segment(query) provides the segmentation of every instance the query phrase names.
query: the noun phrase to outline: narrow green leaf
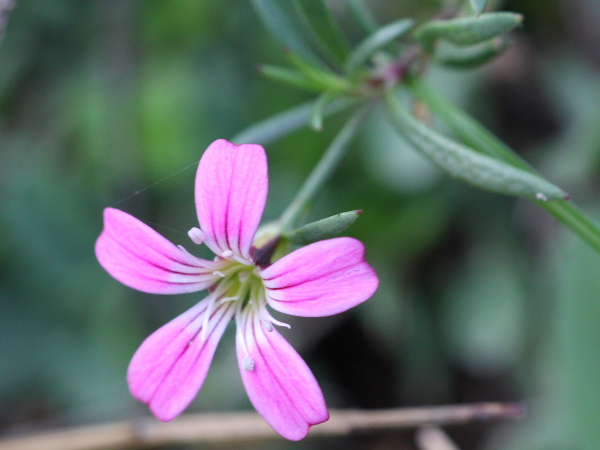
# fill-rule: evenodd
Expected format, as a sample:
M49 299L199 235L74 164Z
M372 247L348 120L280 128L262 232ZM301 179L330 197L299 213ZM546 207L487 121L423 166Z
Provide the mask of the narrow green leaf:
M472 9L475 14L477 15L481 14L484 10L487 2L487 0L469 0Z
M318 42L334 62L340 65L345 61L349 52L349 46L338 24L332 15L324 0L296 0L295 2L297 7L309 26Z
M301 245L307 245L321 240L333 238L354 223L363 211L357 210L355 211L345 212L305 225L291 232L284 234L284 237L288 238L293 243Z
M351 74L361 67L376 51L385 46L409 30L413 26L414 21L410 19L402 19L385 26L381 28L362 41L351 54L346 64L346 71Z
M401 104L394 93L390 91L386 96L388 111L391 122L411 144L421 151L433 162L452 176L484 189L508 195L522 196L542 201L555 200L567 198L566 193L556 186L537 175L515 167L502 161L477 152L439 134L411 116Z
M451 130L466 144L476 150L493 157L503 160L516 167L533 172L535 172L532 166L515 153L488 130L471 117L461 109L457 107L439 93L416 78L411 77L407 80L407 85L416 96L428 105L428 107L443 120L447 123Z
M286 55L291 64L299 71L309 79L324 87L322 90L330 90L340 92L349 91L351 87L350 82L346 79L339 76L330 70L326 69L321 69L305 61L296 53L289 51Z
M352 15L361 28L363 29L365 33L370 34L374 33L379 27L379 25L372 13L363 0L347 0L347 5L350 9Z
M260 68L261 73L267 77L308 91L316 92L320 92L323 90L323 86L307 78L301 73L295 70L284 67L268 65L262 65Z
M481 14L479 17L470 17L447 20L436 20L427 22L419 27L415 32L415 39L421 42L426 50L433 52L436 39L442 39L457 45L472 45L477 44L503 34L511 30L520 24L523 20L523 16L519 14L507 12Z
M311 115L310 123L312 128L317 131L322 131L322 124L325 110L326 106L330 103L336 98L336 94L332 92L324 92L315 102L312 110Z
M433 113L439 116L460 139L475 150L487 155L499 158L516 167L535 173L535 170L530 165L486 128L470 116L420 80L410 78L407 85L417 97L426 103ZM572 202L560 200L551 202L536 201L538 205L546 210L577 234L600 253L600 226L592 220Z
M302 24L297 16L297 11L293 3L289 0L252 0L252 4L261 19L274 36L279 40L284 47L293 51L300 55L304 59L320 66L325 65L313 51L307 41L307 38L303 30Z
M504 35L474 46L464 47L456 47L449 44L437 48L435 55L435 61L446 66L458 69L466 69L480 66L490 61L504 52L510 46L510 40Z
M235 135L230 140L236 144L249 143L254 143L262 145L267 145L309 124L315 101L313 100L292 108L248 127ZM341 111L357 102L344 98L338 98L330 103L323 109L323 118Z

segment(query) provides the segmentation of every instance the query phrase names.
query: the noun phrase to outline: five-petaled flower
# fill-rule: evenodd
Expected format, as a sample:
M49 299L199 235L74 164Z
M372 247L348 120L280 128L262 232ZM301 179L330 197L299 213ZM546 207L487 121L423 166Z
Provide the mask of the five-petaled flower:
M219 139L209 146L200 161L196 177L195 198L200 228L192 228L188 234L194 243L207 245L217 256L214 261L204 260L173 244L142 222L117 209L107 208L104 213L104 228L96 244L96 255L101 265L117 280L130 287L147 293L166 294L186 293L209 289L207 297L148 337L133 356L127 376L132 396L147 404L160 421L173 420L191 403L204 382L217 345L229 321L234 318L237 325L236 344L238 361L243 383L254 407L279 434L291 440L299 440L306 436L310 426L328 420L328 413L322 393L310 369L285 339L272 326L285 325L273 318L266 306L287 314L309 317L326 316L340 313L367 300L378 287L378 279L372 268L364 261L364 245L355 239L343 237L320 241L294 251L270 265L256 264L252 243L265 207L268 185L266 154L260 145L246 144L238 146Z

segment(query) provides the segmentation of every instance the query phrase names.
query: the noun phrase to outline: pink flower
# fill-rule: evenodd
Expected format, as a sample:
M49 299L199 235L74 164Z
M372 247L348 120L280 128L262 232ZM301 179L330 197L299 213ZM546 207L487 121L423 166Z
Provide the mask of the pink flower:
M204 260L171 243L148 226L124 212L111 208L104 211L104 229L96 243L96 255L101 265L118 281L140 291L158 294L178 294L210 289L207 297L148 337L133 356L127 376L132 395L148 405L157 418L167 422L181 414L196 396L205 379L217 345L229 321L235 317L237 326L236 345L239 366L244 386L254 407L278 433L291 440L299 440L306 436L310 426L328 420L328 411L318 383L303 360L272 325L284 325L272 317L266 305L283 313L309 317L327 316L345 311L367 300L377 290L378 280L372 268L364 261L364 246L355 239L344 237L317 242L290 253L269 266L255 264L252 244L264 209L268 186L266 154L261 146L249 144L237 146L222 139L211 144L202 157L197 172L195 192L197 212L201 228L192 228L188 234L196 244L204 243L217 255L214 261Z

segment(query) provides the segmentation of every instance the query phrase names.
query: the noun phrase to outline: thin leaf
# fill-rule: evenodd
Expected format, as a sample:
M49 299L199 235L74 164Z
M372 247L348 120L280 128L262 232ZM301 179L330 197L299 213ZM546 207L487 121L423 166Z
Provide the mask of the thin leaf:
M447 20L436 20L427 22L419 27L415 32L415 39L421 42L426 50L433 52L436 39L442 39L457 45L474 45L503 34L511 30L520 24L523 20L523 16L519 14L506 12L481 14L479 17L470 17Z
M307 41L302 25L298 19L296 10L293 3L289 0L252 0L253 5L261 19L274 36L279 40L284 47L293 51L309 62L321 66L325 65L313 51Z
M301 245L307 245L321 240L333 238L354 223L363 211L357 210L355 211L345 212L305 225L291 232L284 234L284 237L288 238L293 243Z
M336 94L331 92L324 92L315 102L311 112L311 116L310 123L312 128L316 131L322 131L322 126L323 118L326 106L332 102L335 98Z
M359 25L367 34L371 34L375 32L379 27L379 25L372 13L363 0L347 0L347 4L350 9L351 13Z
M443 96L416 78L407 79L407 85L416 96L427 104L430 109L449 125L450 129L466 144L476 150L488 155L505 161L514 166L524 170L535 172L535 169L496 137L488 130L471 117L461 109L455 106Z
M295 2L297 7L309 26L318 42L332 59L336 64L340 65L345 61L349 53L349 46L338 24L332 15L324 0L296 0Z
M467 69L480 66L490 61L494 58L502 54L510 45L510 39L504 37L498 37L477 45L468 47L456 47L449 44L437 48L435 55L435 60L439 63L448 67L459 69Z
M410 19L402 19L385 26L381 28L361 42L352 53L346 64L346 69L348 73L352 74L366 62L376 51L385 46L409 30L413 26L414 21Z
M449 139L424 125L409 114L396 97L394 93L390 91L386 96L388 108L388 115L392 123L410 143L423 153L434 163L452 176L484 189L508 195L521 196L544 201L562 199L567 198L567 194L556 186L537 175L515 167L500 160L482 154Z
M487 2L487 0L469 0L472 9L475 14L477 15L481 14L484 10Z
M286 55L291 64L299 71L309 79L324 87L322 90L329 90L337 92L350 91L351 86L348 80L339 76L330 70L316 67L303 59L296 53L288 51Z
M254 143L262 145L267 145L309 124L315 101L313 100L292 108L248 127L235 135L230 140L236 144L249 143ZM355 103L355 101L343 98L338 98L327 105L323 112L323 118L341 111Z
M433 113L439 116L460 139L476 151L501 159L516 167L535 173L535 169L487 129L470 116L427 85L416 79L408 79L408 85L416 96L426 103ZM592 220L572 202L559 200L552 202L535 201L539 206L545 209L583 239L600 253L600 226Z
M317 83L313 80L309 79L298 71L284 67L268 65L262 65L260 68L261 73L267 77L311 92L322 92L324 88L321 84Z

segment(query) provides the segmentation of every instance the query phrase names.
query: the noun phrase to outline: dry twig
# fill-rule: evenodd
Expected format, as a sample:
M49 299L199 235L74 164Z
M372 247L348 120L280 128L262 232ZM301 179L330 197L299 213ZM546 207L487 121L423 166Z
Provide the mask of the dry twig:
M45 432L23 436L5 438L0 440L0 450L105 450L141 449L161 445L192 443L229 443L259 441L279 438L259 414L252 412L239 413L205 414L187 414L170 423L163 423L147 418L135 421L85 426ZM340 436L360 432L406 428L437 424L437 425L458 424L478 421L512 419L523 417L524 407L518 404L484 403L482 404L458 405L380 410L332 410L330 420L311 429L309 437L322 436Z

